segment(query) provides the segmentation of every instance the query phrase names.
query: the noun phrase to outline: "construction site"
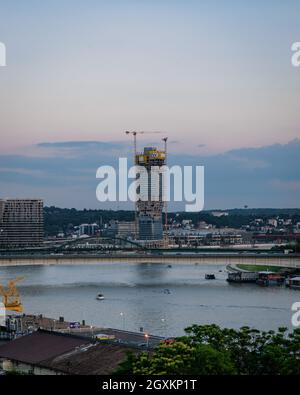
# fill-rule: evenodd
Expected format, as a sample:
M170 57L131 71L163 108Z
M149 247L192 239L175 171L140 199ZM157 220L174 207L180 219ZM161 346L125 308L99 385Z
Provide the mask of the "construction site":
M161 247L168 244L167 235L167 202L163 198L163 176L161 168L167 164L167 137L162 138L164 145L163 150L156 147L144 147L143 151L138 151L137 146L137 135L152 133L159 134L163 132L126 131L125 133L133 136L134 164L142 167L146 170L147 176L142 179L139 192L143 191L143 199L137 199L135 206L135 229L136 241L142 245L148 247ZM163 212L165 217L165 233L163 227ZM141 176L137 175L137 178Z

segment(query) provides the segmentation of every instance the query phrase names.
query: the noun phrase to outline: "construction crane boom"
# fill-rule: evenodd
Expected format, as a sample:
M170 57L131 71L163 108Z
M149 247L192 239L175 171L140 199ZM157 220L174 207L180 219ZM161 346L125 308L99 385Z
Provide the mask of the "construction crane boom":
M161 134L164 132L158 131L125 131L125 134L130 135L128 134L132 134L134 139L134 164L136 164L137 146L137 134Z

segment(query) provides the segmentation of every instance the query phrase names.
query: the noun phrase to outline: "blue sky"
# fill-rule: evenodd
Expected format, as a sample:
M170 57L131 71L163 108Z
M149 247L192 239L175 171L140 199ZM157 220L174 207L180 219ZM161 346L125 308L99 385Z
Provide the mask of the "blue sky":
M32 1L2 0L0 6L0 42L4 42L7 48L7 67L0 69L0 130L1 134L0 157L0 193L6 196L35 194L45 198L47 203L68 206L70 197L74 200L74 206L94 206L94 174L98 165L97 156L110 159L125 149L123 132L128 129L165 131L174 143L169 145L173 155L182 164L192 158L196 162L205 163L209 188L206 201L209 207L230 207L243 205L289 207L299 205L299 163L289 151L299 147L300 129L300 70L291 66L291 44L300 40L300 2L296 0L235 1L117 0L72 0ZM72 147L72 158L62 156L62 147L56 143L77 141L77 148ZM78 198L60 186L69 182L72 173L77 187ZM99 141L101 146L85 145L85 141ZM73 159L77 169L68 167ZM44 142L50 143L46 148L38 145Z

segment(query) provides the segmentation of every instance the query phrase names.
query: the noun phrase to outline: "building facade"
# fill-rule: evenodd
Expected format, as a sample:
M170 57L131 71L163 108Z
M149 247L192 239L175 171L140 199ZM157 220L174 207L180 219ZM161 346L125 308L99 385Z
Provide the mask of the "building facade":
M135 221L126 221L110 220L108 226L102 231L102 235L105 237L119 238L126 239L136 239L136 232Z
M21 247L38 246L43 242L44 232L43 207L43 201L39 199L0 199L0 248L10 248Z
M81 236L87 235L88 236L94 236L98 234L99 232L99 228L98 224L94 223L92 224L83 224L79 225L78 231L78 235Z
M138 235L138 239L147 241L154 240L158 241L163 240L163 235L162 212L164 207L163 194L163 187L162 180L163 176L159 168L165 165L166 153L153 147L145 147L143 152L136 155L136 165L144 167L146 169L147 175L140 183L145 195L145 191L148 198L144 198L137 201L136 206L136 211Z
M117 228L117 237L125 239L134 239L136 238L135 229L135 222L133 221L118 221Z

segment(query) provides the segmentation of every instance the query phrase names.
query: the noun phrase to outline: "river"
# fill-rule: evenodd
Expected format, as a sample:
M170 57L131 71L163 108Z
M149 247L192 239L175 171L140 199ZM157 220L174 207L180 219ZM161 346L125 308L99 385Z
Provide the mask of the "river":
M8 279L18 276L26 276L19 287L25 312L39 314L55 318L63 315L66 320L77 321L86 320L87 324L137 331L142 327L146 331L158 335L166 336L183 335L185 327L194 323L201 324L215 323L223 327L232 327L236 328L246 325L260 329L267 330L285 326L292 329L291 319L292 315L291 307L294 302L300 301L300 292L282 287L261 287L254 284L227 284L226 265L210 265L190 263L176 263L170 268L166 263L103 263L96 264L0 267L0 283L5 283ZM204 280L205 273L214 273L217 280ZM102 301L96 300L96 295L101 292L106 298Z

